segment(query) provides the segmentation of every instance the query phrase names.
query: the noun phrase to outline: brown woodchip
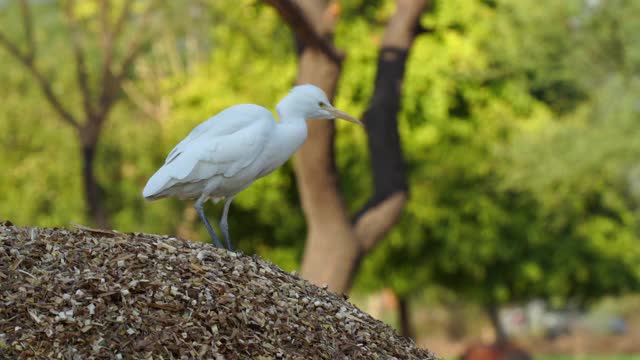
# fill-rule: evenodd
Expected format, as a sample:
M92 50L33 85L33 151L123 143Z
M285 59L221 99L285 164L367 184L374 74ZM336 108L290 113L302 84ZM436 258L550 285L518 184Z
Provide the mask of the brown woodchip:
M341 359L436 359L435 355L418 347L410 340L399 337L393 329L363 312L340 296L316 286L261 259L219 250L209 245L162 236L87 229L44 229L17 227L8 222L0 223L0 358L73 359Z

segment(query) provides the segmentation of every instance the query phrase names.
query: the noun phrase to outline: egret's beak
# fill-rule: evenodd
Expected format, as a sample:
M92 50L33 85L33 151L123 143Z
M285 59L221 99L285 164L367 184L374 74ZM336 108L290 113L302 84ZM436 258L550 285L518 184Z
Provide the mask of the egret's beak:
M348 114L340 110L333 108L327 108L326 110L332 114L335 118L339 118L350 122L355 123L361 126L364 126L362 122Z

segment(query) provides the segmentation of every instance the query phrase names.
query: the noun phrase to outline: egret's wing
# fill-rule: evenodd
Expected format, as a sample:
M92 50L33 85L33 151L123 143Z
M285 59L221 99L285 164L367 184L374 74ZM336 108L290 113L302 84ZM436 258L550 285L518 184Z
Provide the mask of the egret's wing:
M222 175L226 177L232 177L240 171L253 163L262 152L270 136L274 126L262 121L254 121L252 124L227 135L211 137L206 134L190 143L184 151L178 155L172 164L174 170L171 177L182 182L195 182L207 179L217 175Z
M165 164L167 164L176 158L179 154L183 152L186 147L192 142L213 126L215 120L215 116L203 122L197 126L179 143L174 147L168 155L165 160Z
M179 183L192 183L206 180L218 175L232 177L240 171L253 163L263 150L276 124L270 112L264 108L254 105L239 105L225 110L197 127L180 143L172 150L163 166L152 176L143 192L144 196L148 198L162 193L167 189Z
M251 123L256 121L256 117L267 116L272 117L268 110L257 105L251 104L240 104L228 108L196 126L183 140L174 147L165 159L165 164L168 164L183 152L193 143L199 139L204 135L211 136L222 136L231 134L251 125Z

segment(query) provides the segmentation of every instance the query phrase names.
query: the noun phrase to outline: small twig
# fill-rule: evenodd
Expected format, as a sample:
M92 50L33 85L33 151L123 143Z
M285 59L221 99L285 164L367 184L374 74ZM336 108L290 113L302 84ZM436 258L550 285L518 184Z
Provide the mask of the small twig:
M109 108L115 99L116 93L120 88L122 82L130 71L130 69L140 53L142 52L144 43L148 36L142 30L138 32L139 36L134 37L129 43L125 54L117 72L113 72L110 68L105 68L103 83L103 89L100 98L100 113L105 113ZM141 22L143 30L148 25L150 17L155 1L151 1L143 13ZM126 18L128 9L125 4L126 7L118 20ZM120 31L123 25L116 24L114 30L114 34Z
M165 101L161 98L157 104L145 98L142 91L135 85L133 81L126 80L122 82L121 87L124 92L131 101L147 116L152 119L156 120L161 119L164 113L166 113L166 107Z
M122 8L121 12L117 18L113 28L111 34L114 40L116 40L124 29L125 21L129 16L131 11L131 6L133 3L133 1L125 1Z
M35 241L39 234L38 228L37 227L33 227L30 232L30 235L31 241Z
M77 129L81 127L72 114L63 106L59 99L55 94L50 84L39 71L35 66L28 66L33 75L36 79L42 91L49 102L59 114L62 120Z
M17 271L24 274L29 276L30 277L34 279L37 279L37 277L23 270L19 269Z
M100 9L99 16L99 20L102 33L106 34L110 33L109 15L110 13L111 4L109 0L96 0L99 4ZM130 3L129 1L125 3ZM103 36L103 41L105 40Z
M87 119L93 119L94 111L89 83L89 78L86 64L84 51L82 47L82 42L81 35L78 29L76 20L73 12L73 8L75 5L75 0L69 0L66 7L65 12L67 19L73 53L76 65L76 76L79 86Z
M28 5L27 0L21 0L20 3L21 13L22 13L25 36L28 48L27 52L24 56L29 59L30 62L32 62L35 56L36 47L33 32L33 23L31 14L30 9Z
M27 30L33 26L31 17L26 0L21 1L23 18L29 48L26 53L22 53L17 45L9 40L4 34L0 33L0 44L22 64L26 68L32 73L45 97L63 121L75 128L79 128L79 124L72 114L64 107L59 99L55 94L50 84L45 78L35 64L35 57L36 49L34 40L32 30Z
M314 29L314 27L298 4L290 0L262 0L277 10L284 21L288 23L290 27L305 45L319 49L324 54L335 63L340 64L344 58L344 54L340 53L332 44Z
M84 231L103 234L115 235L116 233L115 231L100 229L96 229L92 228L79 224L70 224L75 228Z
M100 12L101 34L102 58L102 66L101 79L105 80L104 79L107 75L109 69L110 69L113 53L113 37L109 22L110 5L108 0L99 0L101 9ZM132 1L126 1L125 4L129 4Z
M4 34L0 32L0 44L4 47L15 57L19 60L26 66L28 66L32 61L28 59L30 58L28 56L24 55L16 45L10 41L8 39Z
M173 312L181 311L182 309L182 307L177 305L163 304L159 303L149 303L148 306L150 307L168 311L175 311Z
M415 29L414 27L414 35L417 36L424 34L430 33L434 33L435 32L435 28L433 27L426 27L420 23L419 22L416 25Z
M112 28L109 28L108 21L108 16L104 15L102 31L103 44L102 75L101 77L103 84L109 84L113 78L112 67L114 43L116 42L123 30L126 22L125 20L129 17L131 8L132 1L125 1L122 7L122 9L115 22ZM106 13L105 9L102 11Z

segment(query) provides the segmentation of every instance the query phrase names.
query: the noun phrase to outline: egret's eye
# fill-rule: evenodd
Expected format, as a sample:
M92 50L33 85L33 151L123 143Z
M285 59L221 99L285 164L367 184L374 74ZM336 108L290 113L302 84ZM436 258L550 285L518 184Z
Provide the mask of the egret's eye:
M318 101L318 106L322 108L326 106L326 104L324 102L320 101L319 103Z

